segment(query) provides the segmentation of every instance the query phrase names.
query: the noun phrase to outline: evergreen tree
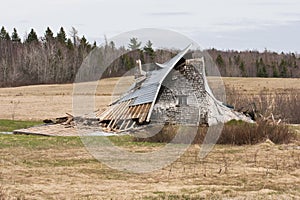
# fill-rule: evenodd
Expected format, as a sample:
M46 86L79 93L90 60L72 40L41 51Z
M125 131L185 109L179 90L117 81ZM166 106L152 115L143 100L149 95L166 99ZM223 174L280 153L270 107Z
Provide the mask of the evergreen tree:
M115 43L112 41L111 40L109 44L112 50L115 50Z
M283 67L287 65L287 62L283 59L281 59L280 66L281 67Z
M273 77L276 77L274 78L279 77L279 75L278 71L276 67L273 67Z
M219 67L224 67L225 65L225 63L221 55L219 53L216 59L216 62Z
M80 41L80 45L84 47L87 46L88 43L86 38L84 37L86 36L83 36Z
M268 77L268 73L266 69L266 66L262 58L258 59L260 60L256 60L256 66L257 72L256 76L259 77Z
M5 29L3 25L0 32L0 39L3 40L10 40L11 39L8 33Z
M68 49L73 50L74 48L73 44L71 40L72 39L68 39L67 41L67 45L66 43Z
M133 37L133 38L130 39L130 42L128 46L131 50L135 50L140 48L141 44L141 42L138 42L138 39Z
M52 41L54 38L52 30L48 27L47 28L45 32L45 38L47 42Z
M285 66L284 65L281 71L280 76L284 78L287 77L287 67Z
M61 27L59 33L57 33L56 39L63 44L65 44L67 40L66 35L66 34L63 27Z
M10 35L8 34L10 33L6 33L5 37L5 41L6 40L10 41L11 39Z
M95 41L94 41L92 49L93 47L93 49L97 47L97 42Z
M247 77L247 73L245 69L245 65L244 61L242 61L239 66L240 69L243 77Z
M256 70L256 77L261 77L261 72L259 62L257 58L255 62Z
M17 32L16 28L14 28L13 31L11 38L12 41L15 42L21 42L21 40Z
M262 68L262 77L266 77L264 78L268 77L268 75L265 65L263 65Z
M125 68L125 70L129 70L133 68L134 67L135 67L134 59L130 56L129 56L126 54L122 56L121 59L122 64Z
M256 76L259 77L263 77L263 73L261 68L259 67L258 66Z
M38 37L35 31L33 30L35 29L31 29L30 33L29 33L25 42L28 43L34 42L38 42Z
M6 31L3 25L0 32L0 39L4 40L2 39L4 39L7 32Z
M87 52L89 52L91 48L91 45L90 45L85 37L86 36L83 36L80 41L80 43L79 48L87 50Z
M281 68L280 73L280 77L287 77L288 73L287 72L287 68L288 62L286 60L282 59L281 60L281 61L279 65L280 70Z
M148 41L143 49L144 50L146 54L148 54L151 58L153 60L155 56L155 53L152 47L153 43L149 40Z
M295 59L294 64L294 68L298 68L297 61Z

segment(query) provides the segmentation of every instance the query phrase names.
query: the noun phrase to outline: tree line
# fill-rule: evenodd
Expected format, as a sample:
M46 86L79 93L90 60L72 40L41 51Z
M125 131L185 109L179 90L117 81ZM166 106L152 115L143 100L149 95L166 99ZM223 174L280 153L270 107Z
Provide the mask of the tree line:
M69 83L73 80L78 68L82 62L83 58L93 49L96 44L91 45L84 36L80 39L75 31L70 33L74 33L73 42L67 35L63 27L61 27L59 31L55 36L52 30L48 27L43 36L39 38L33 28L24 39L22 42L15 28L10 36L3 26L0 31L0 86L3 87L36 84Z
M31 29L22 41L15 27L11 35L3 26L0 31L0 87L5 87L38 84L73 83L77 72L87 55L95 48L100 48L101 56L116 55L121 56L111 64L103 74L104 77L122 75L131 69L135 67L135 60L141 59L142 63L146 63L155 62L162 63L176 54L173 50L154 50L151 41L148 41L143 47L141 42L136 38L130 38L127 47L116 47L113 41L109 42L106 41L104 46L98 47L95 41L92 45L84 36L79 37L78 32L73 26L68 35L62 26L56 34L48 27L45 31L43 36L39 37L34 29ZM221 51L214 49L207 50L219 68L222 76L266 77L300 77L300 69L299 71L300 59L296 54L292 53L285 54L266 51L262 53L255 51ZM126 54L123 52L130 52Z
M222 51L214 49L207 50L217 65L222 76L235 77L268 77L295 78L300 78L300 57L294 53L278 53L265 50L264 52L252 51Z
M103 57L105 56L120 55L119 59L113 62L104 73L102 77L115 76L119 76L125 73L136 65L134 60L141 59L143 63L153 62L156 58L159 62L168 58L162 58L166 55L170 58L170 54L159 50L155 53L152 47L152 42L148 41L143 48L137 38L131 38L127 47L116 47L113 41L109 42L106 39L105 46L97 47L96 41L91 45L85 37L78 37L78 32L73 26L68 35L62 26L56 35L49 27L45 31L43 36L39 37L34 29L27 34L22 41L15 27L10 35L3 26L0 31L0 87L7 87L27 85L40 84L73 83L80 67L87 56L94 48L98 48ZM95 73L98 69L93 69L88 73ZM130 51L130 53L126 54L123 53ZM100 78L95 76L95 79Z

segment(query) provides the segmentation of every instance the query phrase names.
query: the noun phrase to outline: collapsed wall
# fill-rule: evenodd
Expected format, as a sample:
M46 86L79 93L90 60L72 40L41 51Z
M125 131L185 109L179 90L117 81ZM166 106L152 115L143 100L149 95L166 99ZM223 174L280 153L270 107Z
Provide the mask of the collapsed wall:
M154 107L151 117L151 122L163 122L179 124L202 125L208 125L208 118L207 95L202 74L200 74L192 63L198 61L194 59L192 60L185 60L181 63L179 62L175 67L168 75L164 80ZM204 67L202 65L198 67Z

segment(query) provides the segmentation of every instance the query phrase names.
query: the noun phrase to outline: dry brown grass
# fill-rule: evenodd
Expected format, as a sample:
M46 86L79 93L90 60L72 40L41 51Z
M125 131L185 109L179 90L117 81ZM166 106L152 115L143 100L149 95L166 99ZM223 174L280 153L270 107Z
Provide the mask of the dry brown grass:
M297 199L300 194L299 188L300 182L300 159L299 144L279 145L274 145L270 143L264 143L248 146L228 146L217 145L204 160L197 157L200 145L192 145L187 152L172 164L157 171L145 174L132 174L114 170L95 160L80 144L73 139L63 139L59 142L53 142L58 139L41 137L11 136L4 136L7 138L1 138L0 159L0 183L5 189L4 193L11 199L21 198L28 199L181 199L219 199L223 198L238 199ZM130 146L131 150L138 152L153 151L160 147L141 145ZM40 141L36 146L26 142L28 138L32 143ZM17 144L12 147L7 144L13 141ZM125 143L120 148L128 148Z
M21 120L41 120L54 117L64 116L66 112L72 113L72 104L73 84L65 84L61 85L44 85L30 86L11 88L0 88L0 119L11 119L13 118ZM292 89L300 91L300 79L278 79L246 78L223 78L226 87L235 88L240 94L253 96L259 94L262 90L266 89L271 93L275 91L285 93L288 89ZM103 109L115 98L130 86L133 80L133 77L126 77L121 79L117 78L113 78L101 80L96 91L96 103L95 107L98 109ZM85 83L88 87L89 83Z
M217 145L205 159L197 158L200 146L195 144L182 156L176 162L157 171L145 174L131 174L114 170L95 160L78 141L70 144L70 138L53 138L17 136L6 136L0 135L0 188L0 196L10 199L135 199L219 199L223 198L236 199L299 199L300 193L300 162L299 141L289 144L276 145L266 142L249 146L227 146ZM67 112L72 112L72 85L45 85L14 88L0 88L0 118L12 119L13 114L15 119L41 119L60 116ZM240 91L247 95L259 94L260 90L266 88L271 92L280 90L284 93L287 87L299 90L299 79L246 79L224 78L225 83L234 86ZM97 107L101 108L106 106L111 100L110 96L119 80L115 79L110 79L103 82L96 95ZM152 151L160 147L146 144L142 146L138 145L123 147L137 152ZM121 83L123 87L130 84L131 79ZM51 140L50 145L46 140ZM61 140L58 144L55 140Z
M61 85L40 85L9 88L0 88L0 119L7 119L30 120L42 120L48 118L53 118L64 116L66 112L72 113L72 104L73 84L63 84ZM96 108L99 109L105 108L116 96L121 95L120 91L123 91L132 84L132 77L127 78L113 78L101 80L98 85L95 96ZM81 83L87 87L92 83Z
M287 144L294 141L296 139L296 135L294 131L290 129L287 125L283 124L278 125L269 123L265 121L260 120L255 123L257 124L252 124L241 122L232 121L224 125L222 132L218 141L218 144L244 145L251 145L255 144L260 143L268 139L272 142L276 144Z
M4 200L8 199L7 194L4 188L0 185L0 200Z
M283 94L287 92L286 91L291 89L295 90L300 91L300 78L249 78L227 77L223 77L222 80L223 80L226 87L232 88L232 87L237 89L240 93L240 94L255 95L259 94L261 91L278 92Z
M271 90L264 88L261 90L257 90L254 94L250 91L240 89L236 86L226 87L227 94L227 103L232 104L238 111L239 109L244 110L255 108L257 112L265 118L272 120L273 117L277 121L279 120L286 123L293 124L300 124L300 119L299 115L300 111L300 91L297 87L293 87L284 89L280 88L277 90Z
M255 123L248 123L241 121L232 120L224 125L220 135L217 141L217 144L242 145L252 145L260 143L265 141L268 139L272 142L276 144L287 144L297 140L296 130L294 130L285 124L271 124L266 121L260 120ZM165 125L163 129L158 133L153 136L144 138L135 137L133 140L137 142L143 142L166 143L173 142L174 137L178 134L177 131L179 127L175 125ZM196 136L193 136L193 134L189 135L190 132L185 133L183 138L178 138L175 143L179 143L188 144L192 141L196 144L202 144L207 133L209 127L199 127Z

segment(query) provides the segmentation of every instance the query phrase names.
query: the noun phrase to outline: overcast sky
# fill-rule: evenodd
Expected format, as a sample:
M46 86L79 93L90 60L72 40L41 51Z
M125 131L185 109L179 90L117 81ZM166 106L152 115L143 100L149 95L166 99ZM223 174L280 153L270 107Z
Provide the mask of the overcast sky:
M79 31L79 35L84 35L91 41L95 40L99 43L103 42L103 36L105 35L110 38L126 31L143 28L161 28L176 31L189 37L198 43L203 48L232 49L240 50L251 49L263 50L266 49L281 52L300 52L300 0L208 0L206 1L196 0L87 0L12 0L10 1L1 1L0 26L4 25L10 33L15 26L22 37L33 27L40 36L43 35L48 25L56 34L61 26L65 27L67 33L73 25Z

